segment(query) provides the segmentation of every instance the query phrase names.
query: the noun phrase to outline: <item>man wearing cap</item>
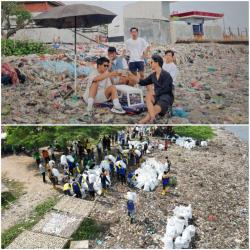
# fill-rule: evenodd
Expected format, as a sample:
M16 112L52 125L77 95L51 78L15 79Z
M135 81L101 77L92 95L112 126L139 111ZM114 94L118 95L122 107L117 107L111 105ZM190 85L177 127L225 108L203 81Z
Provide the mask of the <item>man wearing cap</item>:
M120 56L116 56L120 54L117 53L117 51L115 47L109 47L108 50L108 57L110 61L111 67L111 71L123 70L127 70L128 68L127 62L126 62L125 58L124 58Z
M109 47L108 50L108 57L110 61L110 71L112 72L116 71L121 72L121 75L116 77L112 77L111 80L113 84L125 84L127 83L126 74L125 70L129 69L126 61L124 57L118 56L119 55L115 47Z

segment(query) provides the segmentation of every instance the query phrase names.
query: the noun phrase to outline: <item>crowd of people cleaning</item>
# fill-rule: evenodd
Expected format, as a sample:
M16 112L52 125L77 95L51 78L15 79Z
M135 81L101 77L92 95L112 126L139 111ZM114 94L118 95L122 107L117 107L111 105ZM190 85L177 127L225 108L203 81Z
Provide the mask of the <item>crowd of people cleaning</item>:
M138 176L135 172L143 161L143 156L148 153L148 146L153 144L149 139L153 135L158 135L158 130L152 127L138 127L130 128L108 135L104 135L94 146L88 138L81 141L75 141L71 142L71 146L65 148L62 154L58 152L55 155L55 149L52 144L49 147L35 151L33 155L35 159L44 183L46 183L48 177L54 188L61 186L64 194L78 198L86 198L91 200L95 199L96 194L105 196L111 186L118 182L122 185L127 185L130 189L135 191ZM162 177L162 186L163 188L162 195L166 194L169 184L170 176L169 174L171 163L167 156L166 158L169 168L164 173ZM133 147L128 148L128 141L135 139L146 142L140 149ZM128 199L127 207L132 223L135 207L134 200ZM100 172L97 172L99 176L93 176L93 172L98 165ZM97 182L100 183L100 187L95 186ZM164 150L167 150L167 143Z

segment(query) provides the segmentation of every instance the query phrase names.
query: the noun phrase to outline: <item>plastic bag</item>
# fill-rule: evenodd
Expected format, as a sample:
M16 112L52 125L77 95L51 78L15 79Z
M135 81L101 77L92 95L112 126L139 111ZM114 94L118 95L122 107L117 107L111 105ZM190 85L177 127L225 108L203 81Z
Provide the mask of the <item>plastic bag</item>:
M135 192L127 192L126 198L128 199L126 200L131 200L135 202L136 202L137 196Z
M185 220L175 217L175 225L176 231L178 235L181 235L183 231L185 223Z
M167 222L166 231L166 235L169 237L175 238L177 235L177 233L175 225L175 219L176 218L172 217L168 219Z
M50 160L49 163L48 163L51 168L53 168L55 165L55 161L54 160Z
M192 218L192 212L191 203L188 207L182 206L175 207L174 211L174 215L178 218L183 217L187 222L187 220Z
M201 141L201 146L203 147L207 147L208 145L206 141Z
M67 155L66 157L68 161L72 162L73 164L74 160L74 157L73 159L72 155Z
M190 235L191 238L195 236L195 229L196 231L195 226L191 225L190 225L183 231L188 231Z
M67 165L67 160L66 155L62 155L60 158L60 163L63 165Z
M163 241L164 243L164 248L167 249L173 249L174 244L173 243L173 239L174 238L170 237L166 236L168 237L164 237Z

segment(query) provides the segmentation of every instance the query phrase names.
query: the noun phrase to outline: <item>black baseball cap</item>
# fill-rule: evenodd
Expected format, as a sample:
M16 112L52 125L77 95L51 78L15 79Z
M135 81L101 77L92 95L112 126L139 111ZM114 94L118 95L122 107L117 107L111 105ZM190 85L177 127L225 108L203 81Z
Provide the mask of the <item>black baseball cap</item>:
M118 54L115 47L109 47L108 50L108 52L112 52L110 53L115 52L117 54Z

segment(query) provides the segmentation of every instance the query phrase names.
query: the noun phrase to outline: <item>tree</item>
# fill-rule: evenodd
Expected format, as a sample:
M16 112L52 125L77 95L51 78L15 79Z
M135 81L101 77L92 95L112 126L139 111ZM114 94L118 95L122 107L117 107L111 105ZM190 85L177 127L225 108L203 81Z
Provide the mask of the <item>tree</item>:
M25 10L20 3L9 1L2 1L1 6L1 19L2 31L1 29L2 38L6 38L7 39L11 36L15 34L18 30L22 29L32 21L31 17L32 17L31 13ZM15 18L15 22L14 27L11 21L14 16Z
M95 141L99 139L102 135L106 134L113 134L124 127L102 126L90 126L86 127L66 126L44 126L40 127L30 126L18 126L14 127L12 126L6 128L7 136L7 145L11 145L15 147L24 147L27 149L31 150L38 147L42 147L47 146L56 142L63 148L70 142L76 140L89 139Z

